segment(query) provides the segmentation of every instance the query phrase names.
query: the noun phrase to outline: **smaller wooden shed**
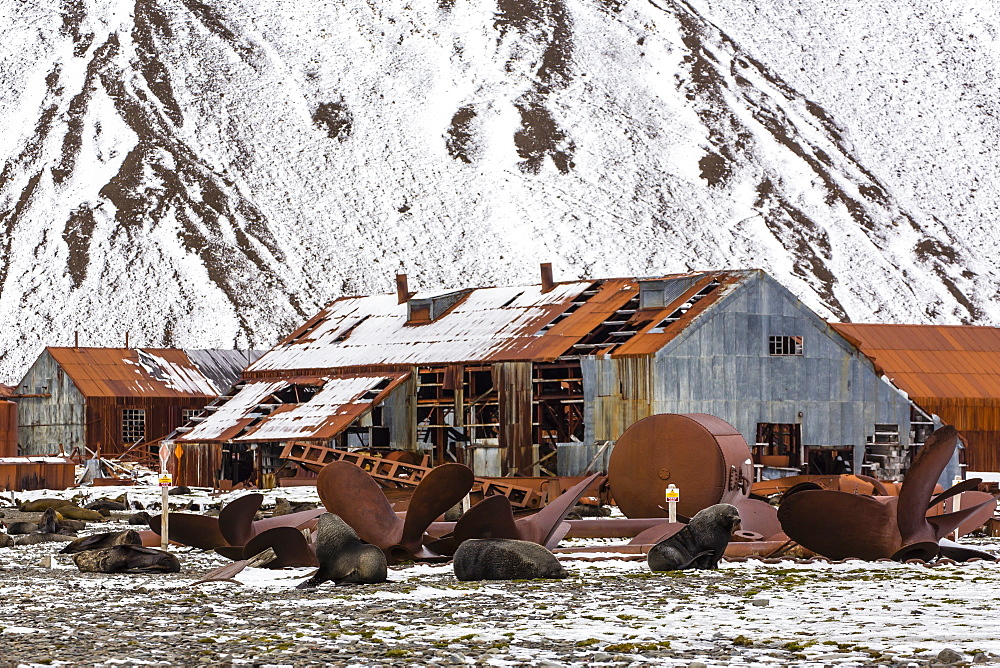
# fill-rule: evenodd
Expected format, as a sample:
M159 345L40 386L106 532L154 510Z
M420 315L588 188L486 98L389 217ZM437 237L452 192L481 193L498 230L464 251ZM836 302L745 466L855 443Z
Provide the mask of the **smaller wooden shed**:
M204 406L228 390L246 366L260 356L259 351L54 347L47 347L15 388L11 398L18 402L18 436L20 455L41 455L74 450L112 456L161 438L200 412Z

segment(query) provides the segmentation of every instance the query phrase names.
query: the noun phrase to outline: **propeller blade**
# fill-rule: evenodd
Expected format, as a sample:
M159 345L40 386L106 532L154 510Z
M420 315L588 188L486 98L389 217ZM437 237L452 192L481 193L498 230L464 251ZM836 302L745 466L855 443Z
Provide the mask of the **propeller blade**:
M361 539L384 550L399 542L403 532L404 521L398 517L379 486L371 476L360 467L341 461L335 461L323 468L317 479L317 490L326 510L339 516L356 531Z
M245 545L253 536L255 532L252 527L254 518L261 505L264 498L263 494L257 493L252 493L240 497L232 501L221 510L218 519L220 531L230 545L237 546Z

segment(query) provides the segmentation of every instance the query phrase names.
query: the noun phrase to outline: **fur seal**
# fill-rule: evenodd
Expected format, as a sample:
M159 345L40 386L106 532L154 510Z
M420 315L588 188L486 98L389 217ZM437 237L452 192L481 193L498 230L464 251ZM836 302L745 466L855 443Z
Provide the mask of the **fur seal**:
M99 512L103 509L110 511L124 511L128 509L125 504L120 502L108 499L101 499L90 503L85 506L86 509L95 510Z
M59 533L59 525L55 510L50 507L45 510L37 524L39 529L35 530L39 533Z
M469 539L461 543L454 555L454 572L459 581L528 579L547 578L557 579L566 578L568 574L553 554L543 546L533 542L510 539Z
M21 536L15 540L15 545L21 546L26 545L31 545L48 542L65 542L74 540L73 536L55 533L50 533L36 532Z
M5 533L0 533L0 548L12 547L15 543L14 539L9 535Z
M332 581L338 584L371 584L385 582L387 578L387 561L384 553L378 547L363 542L355 531L337 515L332 513L325 513L319 519L317 528L316 549L316 556L320 564L319 569L311 578L300 584L297 588L312 588L326 581Z
M72 505L72 502L65 499L47 498L22 503L18 509L22 512L37 512L44 511L50 508L57 509L63 506Z
M740 525L740 516L737 508L729 504L716 504L698 512L685 527L672 536L656 544L648 553L647 562L652 571L669 571L687 569L715 569L724 554L732 534Z
M141 538L136 530L130 529L119 532L108 532L77 538L63 548L59 553L66 554L72 554L88 550L100 549L117 545L142 545Z
M31 522L21 521L23 522L14 522L8 525L7 529L7 533L11 535L22 535L34 533L39 529L38 524Z
M180 563L176 556L161 550L134 545L115 545L115 546L83 551L74 555L73 560L81 572L115 573L167 573L180 571Z
M150 516L146 511L140 511L128 517L128 522L130 525L145 526L149 526Z
M60 506L57 510L63 517L69 519L99 522L103 522L107 519L98 511L81 508L75 505L69 504L70 505Z

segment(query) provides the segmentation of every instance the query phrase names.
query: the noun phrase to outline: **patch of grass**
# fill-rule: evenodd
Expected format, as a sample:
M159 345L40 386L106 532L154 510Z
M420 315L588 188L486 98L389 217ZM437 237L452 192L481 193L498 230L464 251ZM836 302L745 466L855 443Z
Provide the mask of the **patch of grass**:
M744 646L748 647L754 644L753 640L743 635L738 635L732 641L734 645L739 646Z
M385 657L401 657L409 655L409 651L405 649L391 649L385 652Z
M651 643L619 643L608 645L604 647L604 652L617 652L629 654L634 654L664 649L670 649L671 644L669 640Z
M585 647L593 645L600 641L594 638L589 638L575 642L575 646L580 647Z

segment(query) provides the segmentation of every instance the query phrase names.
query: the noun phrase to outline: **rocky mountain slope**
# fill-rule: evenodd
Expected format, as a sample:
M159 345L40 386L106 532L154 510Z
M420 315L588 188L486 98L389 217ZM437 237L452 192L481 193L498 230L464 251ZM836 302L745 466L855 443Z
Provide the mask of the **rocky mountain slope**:
M6 128L0 135L0 380L15 380L42 346L71 343L74 330L87 345L120 345L127 330L133 345L264 347L337 295L389 291L396 271L405 270L418 288L536 282L537 262L555 262L558 279L734 267L764 267L823 315L859 321L1000 323L996 234L987 223L996 194L971 205L965 176L989 162L992 146L976 161L937 153L927 138L889 138L909 132L898 106L872 104L874 74L825 82L836 36L812 55L808 29L790 30L781 48L770 41L791 14L811 12L805 0L760 1L753 15L734 0L313 0L0 0L0 107ZM922 97L942 114L951 100L928 86ZM996 130L991 107L982 111L982 128ZM967 128L958 124L953 133L968 143ZM944 166L919 168L936 155Z

